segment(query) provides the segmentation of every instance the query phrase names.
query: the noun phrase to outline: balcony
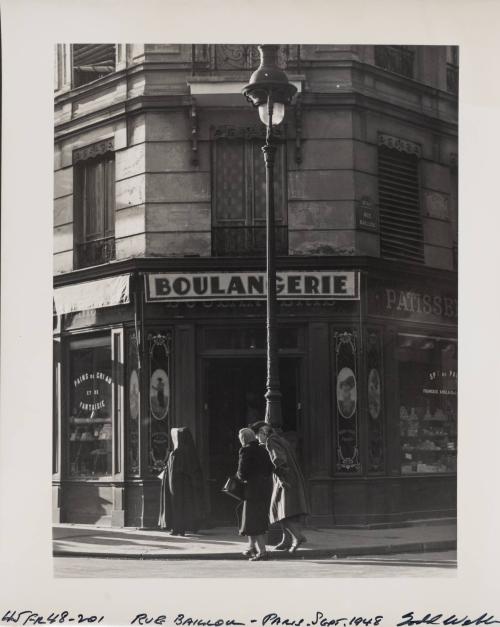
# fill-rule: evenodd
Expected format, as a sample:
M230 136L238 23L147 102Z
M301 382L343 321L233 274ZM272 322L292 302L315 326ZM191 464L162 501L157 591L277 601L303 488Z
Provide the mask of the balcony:
M228 44L194 44L192 48L192 76L201 75L237 72L250 72L258 68L260 56L256 45ZM300 45L282 45L278 57L278 61L281 68L295 71L300 73Z
M375 46L375 65L394 73L410 78L414 78L414 52L407 46Z
M230 227L212 227L212 252L213 256L222 257L226 256L237 257L254 257L265 256L266 246L266 226L232 226ZM280 225L275 227L276 254L285 256L288 252L288 227Z
M75 245L75 268L84 268L107 263L115 259L115 238L114 236L91 241Z

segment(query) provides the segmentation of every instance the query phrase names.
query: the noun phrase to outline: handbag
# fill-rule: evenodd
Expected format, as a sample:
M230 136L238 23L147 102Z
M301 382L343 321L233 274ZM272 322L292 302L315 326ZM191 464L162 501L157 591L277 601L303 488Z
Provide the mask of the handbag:
M245 497L245 483L243 482L235 476L230 476L227 480L222 489L222 492L226 494L239 501L243 501Z

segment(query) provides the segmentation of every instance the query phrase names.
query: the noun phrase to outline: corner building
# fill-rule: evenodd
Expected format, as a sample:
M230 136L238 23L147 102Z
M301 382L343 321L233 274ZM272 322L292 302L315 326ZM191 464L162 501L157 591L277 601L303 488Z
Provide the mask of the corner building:
M159 472L167 456L169 427L188 425L194 434L204 469L211 524L233 524L234 513L219 489L237 464L237 429L263 416L265 377L265 173L261 149L265 129L240 92L259 62L255 45L183 45L75 44L57 46L55 80L54 322L53 512L55 521L147 527L156 525L159 505ZM275 174L276 233L279 279L279 351L284 433L295 446L306 477L314 525L372 524L456 515L457 406L457 126L458 51L454 47L282 45L279 60L299 92L282 125Z

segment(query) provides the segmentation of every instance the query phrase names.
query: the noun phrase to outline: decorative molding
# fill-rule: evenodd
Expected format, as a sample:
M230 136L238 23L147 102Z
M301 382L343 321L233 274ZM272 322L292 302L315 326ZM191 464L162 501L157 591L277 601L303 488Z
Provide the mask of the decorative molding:
M193 98L190 109L191 131L191 148L192 154L191 159L191 163L194 167L199 165L198 140L198 115L196 106L196 102Z
M357 336L356 332L349 333L346 331L342 333L336 332L335 334L336 354L338 354L342 346L348 344L351 346L353 354L357 353L356 352L356 340Z
M414 142L393 136L385 134L379 133L378 138L378 144L385 146L388 148L395 149L401 152L404 152L408 154L413 154L420 158L422 156L422 152L421 145Z
M266 135L266 129L265 125L261 124L252 126L240 127L229 125L225 125L214 127L212 127L212 136L214 140L221 139L260 139L264 140ZM284 136L284 132L282 128L273 129L273 137L281 140Z
M72 159L73 164L100 156L108 152L114 152L114 138L109 138L104 140L103 140L87 146L73 150Z
M302 99L300 94L296 97L295 112L295 160L297 165L300 165L302 162Z
M354 331L334 332L335 359L336 415L336 426L337 440L336 444L337 462L337 472L358 472L361 468L359 452L358 408L359 400L357 358L357 333ZM346 383L352 388L348 398L340 398L340 387Z

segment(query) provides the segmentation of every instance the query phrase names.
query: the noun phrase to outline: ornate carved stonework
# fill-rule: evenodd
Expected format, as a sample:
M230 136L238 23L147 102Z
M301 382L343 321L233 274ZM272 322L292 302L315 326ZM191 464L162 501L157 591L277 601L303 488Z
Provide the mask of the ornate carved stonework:
M414 154L420 158L422 153L420 145L414 142L389 135L385 134L378 134L378 144L386 146L386 147L410 154Z
M114 138L108 138L85 147L77 149L73 151L73 164L89 159L94 158L105 153L114 151Z
M224 125L216 127L212 127L212 137L215 139L265 139L266 127L262 124L258 125L242 127L238 127L229 125ZM273 129L273 136L276 138L283 138L284 134L283 129L279 128L277 129Z

